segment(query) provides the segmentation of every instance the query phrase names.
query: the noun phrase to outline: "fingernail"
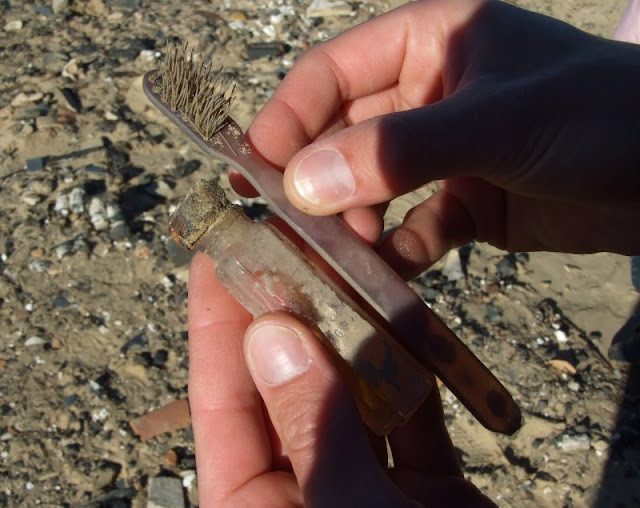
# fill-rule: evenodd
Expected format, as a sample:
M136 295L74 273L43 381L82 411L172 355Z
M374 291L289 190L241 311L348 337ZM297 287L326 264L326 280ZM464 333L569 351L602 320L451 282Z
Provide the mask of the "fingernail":
M334 150L321 150L312 153L301 161L294 170L294 185L299 195L310 203L326 205L340 203L352 195L355 189L355 181L351 171L341 153Z
M249 367L269 385L275 386L283 384L306 372L310 364L310 359L298 335L291 330L282 326L265 324L249 331L247 352L249 357Z

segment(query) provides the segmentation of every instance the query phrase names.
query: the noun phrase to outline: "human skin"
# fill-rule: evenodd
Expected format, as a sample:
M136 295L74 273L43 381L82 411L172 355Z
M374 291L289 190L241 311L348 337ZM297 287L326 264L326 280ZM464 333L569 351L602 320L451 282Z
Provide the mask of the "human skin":
M285 171L285 186L292 203L313 214L342 213L349 226L374 245L382 230L381 212L387 200L432 180L442 180L442 189L411 212L400 228L377 247L397 271L409 278L430 265L452 247L476 238L510 250L609 251L639 253L639 147L635 126L639 117L640 54L634 46L597 39L556 21L495 2L464 0L433 0L414 3L370 21L310 50L299 60L250 127L250 140L262 156ZM387 470L381 441L367 436L345 387L310 331L290 316L272 313L253 320L216 281L211 259L197 254L192 262L189 292L190 378L189 395L194 428L201 506L488 506L492 503L462 478L444 424L437 390L412 420L389 437L396 468ZM302 163L319 154L322 165L311 172L317 177L344 159L351 174L333 175L315 187L308 175L296 183ZM236 189L251 194L246 182L234 175Z
M629 0L628 4L614 34L614 39L633 43L640 44L640 0Z

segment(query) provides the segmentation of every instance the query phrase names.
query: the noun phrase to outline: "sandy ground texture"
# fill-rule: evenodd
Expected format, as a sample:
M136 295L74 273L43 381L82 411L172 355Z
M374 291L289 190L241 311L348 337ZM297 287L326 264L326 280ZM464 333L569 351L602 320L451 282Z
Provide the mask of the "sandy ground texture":
M168 209L203 175L217 175L228 188L223 166L207 159L147 103L140 89L140 75L155 66L168 40L186 40L205 58L219 63L238 84L237 120L245 127L304 49L402 2L364 1L347 3L346 15L315 18L307 15L308 0L233 1L97 0L0 0L0 316L0 506L146 506L150 484L177 489L178 499L188 505L197 505L193 435L188 427L141 442L128 421L187 396L186 276L188 259L166 235ZM513 437L497 436L483 429L446 389L442 388L447 422L467 476L501 506L639 506L640 497L639 373L606 357L611 340L639 303L629 279L629 259L609 254L582 256L538 253L509 255L479 243L457 251L413 283L415 288L507 386L523 410L525 426ZM624 7L624 0L532 0L516 2L527 8L559 17L585 30L609 37ZM419 192L395 202L387 218L392 225L421 197ZM256 216L264 211L259 202L245 203ZM456 276L459 262L465 271Z

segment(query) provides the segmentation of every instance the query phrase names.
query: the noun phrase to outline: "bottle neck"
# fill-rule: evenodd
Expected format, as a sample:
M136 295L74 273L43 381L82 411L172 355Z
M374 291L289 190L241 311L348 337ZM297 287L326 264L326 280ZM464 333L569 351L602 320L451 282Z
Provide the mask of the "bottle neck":
M242 239L248 235L252 221L246 216L241 208L237 206L232 206L222 212L211 225L208 229L196 243L198 250L205 252L216 261L222 258L227 251L235 245L240 244Z

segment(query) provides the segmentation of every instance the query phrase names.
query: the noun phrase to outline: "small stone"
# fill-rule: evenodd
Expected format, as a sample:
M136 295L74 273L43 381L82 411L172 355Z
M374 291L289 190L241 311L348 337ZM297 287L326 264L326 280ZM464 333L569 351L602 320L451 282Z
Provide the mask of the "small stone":
M194 505L198 505L198 495L197 480L196 471L192 469L188 470L182 471L181 470L180 475L182 477L182 481L183 487L188 490L189 498L190 502Z
M604 440L601 439L591 442L591 447L597 452L602 452L606 451L609 447L609 443L608 443Z
M89 206L89 210L90 221L96 231L101 231L106 229L109 227L109 223L106 217L106 212L104 204L101 199L95 197L91 199Z
M154 353L153 360L153 364L158 367L161 367L165 365L168 359L168 351L164 349L159 349Z
M572 381L567 384L567 387L571 390L575 392L578 392L580 389L580 385L579 383L575 381Z
M266 25L262 27L263 34L264 33L268 38L272 39L275 38L276 34L276 28L272 25Z
M187 176L193 173L199 169L201 165L200 161L196 159L192 159L187 161L183 161L182 159L178 161L177 160L175 168L172 171L173 176L177 178L182 178Z
M163 457L163 461L167 464L171 466L176 466L178 463L179 459L177 453L173 450L169 450Z
M75 58L73 58L65 64L62 70L62 77L68 78L72 81L76 81L81 74L80 69Z
M69 107L74 112L78 113L82 113L84 109L82 103L80 96L76 90L68 87L67 87L59 89L60 90L66 101Z
M565 332L561 330L554 330L554 335L558 343L563 344L568 342L568 338Z
M110 201L106 206L106 211L107 217L109 221L114 222L123 220L123 213L121 208L119 204L114 201Z
M497 272L501 280L514 279L517 275L517 266L515 256L512 254L508 254L501 259L496 266Z
M114 484L121 470L122 466L118 463L102 459L99 464L97 471L93 471L92 477L97 487L101 489L108 487Z
M56 247L55 251L57 259L60 260L67 255L70 255L74 253L74 240L70 240L64 242Z
M497 321L500 319L501 315L500 311L495 306L491 305L486 305L485 310L485 316L484 318L486 322L492 323Z
M456 281L464 278L464 274L461 261L459 252L457 249L453 249L447 254L444 267L442 271L442 275L447 278L448 281Z
M47 260L38 259L34 259L29 262L28 266L30 270L36 273L44 273L48 271L51 266L51 262Z
M51 52L49 53L45 53L42 58L42 66L48 71L56 74L61 73L64 66L68 60L68 55L61 53Z
M591 446L590 439L588 435L584 434L573 435L563 434L561 438L556 441L556 446L560 449L564 451L585 450L589 450Z
M74 2L74 7L77 12L89 16L98 17L104 14L106 9L104 4L102 0L85 0L83 1L78 1Z
M55 14L58 14L64 11L68 8L68 4L69 4L68 0L52 0L51 5L52 12Z
M11 101L11 106L17 107L32 103L38 102L43 99L44 95L40 92L36 92L29 94L21 92Z
M109 121L118 121L119 119L119 117L111 111L105 111L104 116L105 119Z
M233 11L235 12L231 12L228 16L229 21L245 21L248 19L246 13L242 11Z
M25 192L21 197L22 201L29 206L34 206L42 201L42 196L38 195L37 193L31 192Z
M143 62L147 62L146 63L152 62L156 60L157 52L154 50L145 49L139 52L138 58Z
M41 157L36 158L27 159L26 162L26 167L28 171L32 172L39 171L43 170L46 162L45 158Z
M185 508L185 503L184 494L182 485L182 481L178 478L170 477L154 477L149 480L147 508Z
M277 57L282 55L286 52L287 48L283 43L275 42L271 43L256 43L248 45L247 50L247 57L251 60L263 57Z
M29 347L34 346L42 345L47 343L47 342L44 338L37 336L32 336L25 341L25 346Z
M143 187L143 191L148 194L152 196L157 197L164 199L169 199L173 194L172 186L164 180L156 180L148 184Z
M73 188L69 196L69 206L72 213L78 214L82 214L85 208L84 205L84 201L86 193L83 188L75 187L77 188Z
M313 0L313 1L306 10L306 16L310 18L343 16L352 14L352 7L346 1L338 0Z
M59 309L66 309L70 307L71 305L69 301L63 296L58 296L53 299L53 303L56 308Z
M13 20L4 25L4 30L8 32L17 32L21 30L23 28L24 24L22 20Z
M50 17L52 15L52 11L49 7L41 5L35 5L34 9L36 13L46 17Z

